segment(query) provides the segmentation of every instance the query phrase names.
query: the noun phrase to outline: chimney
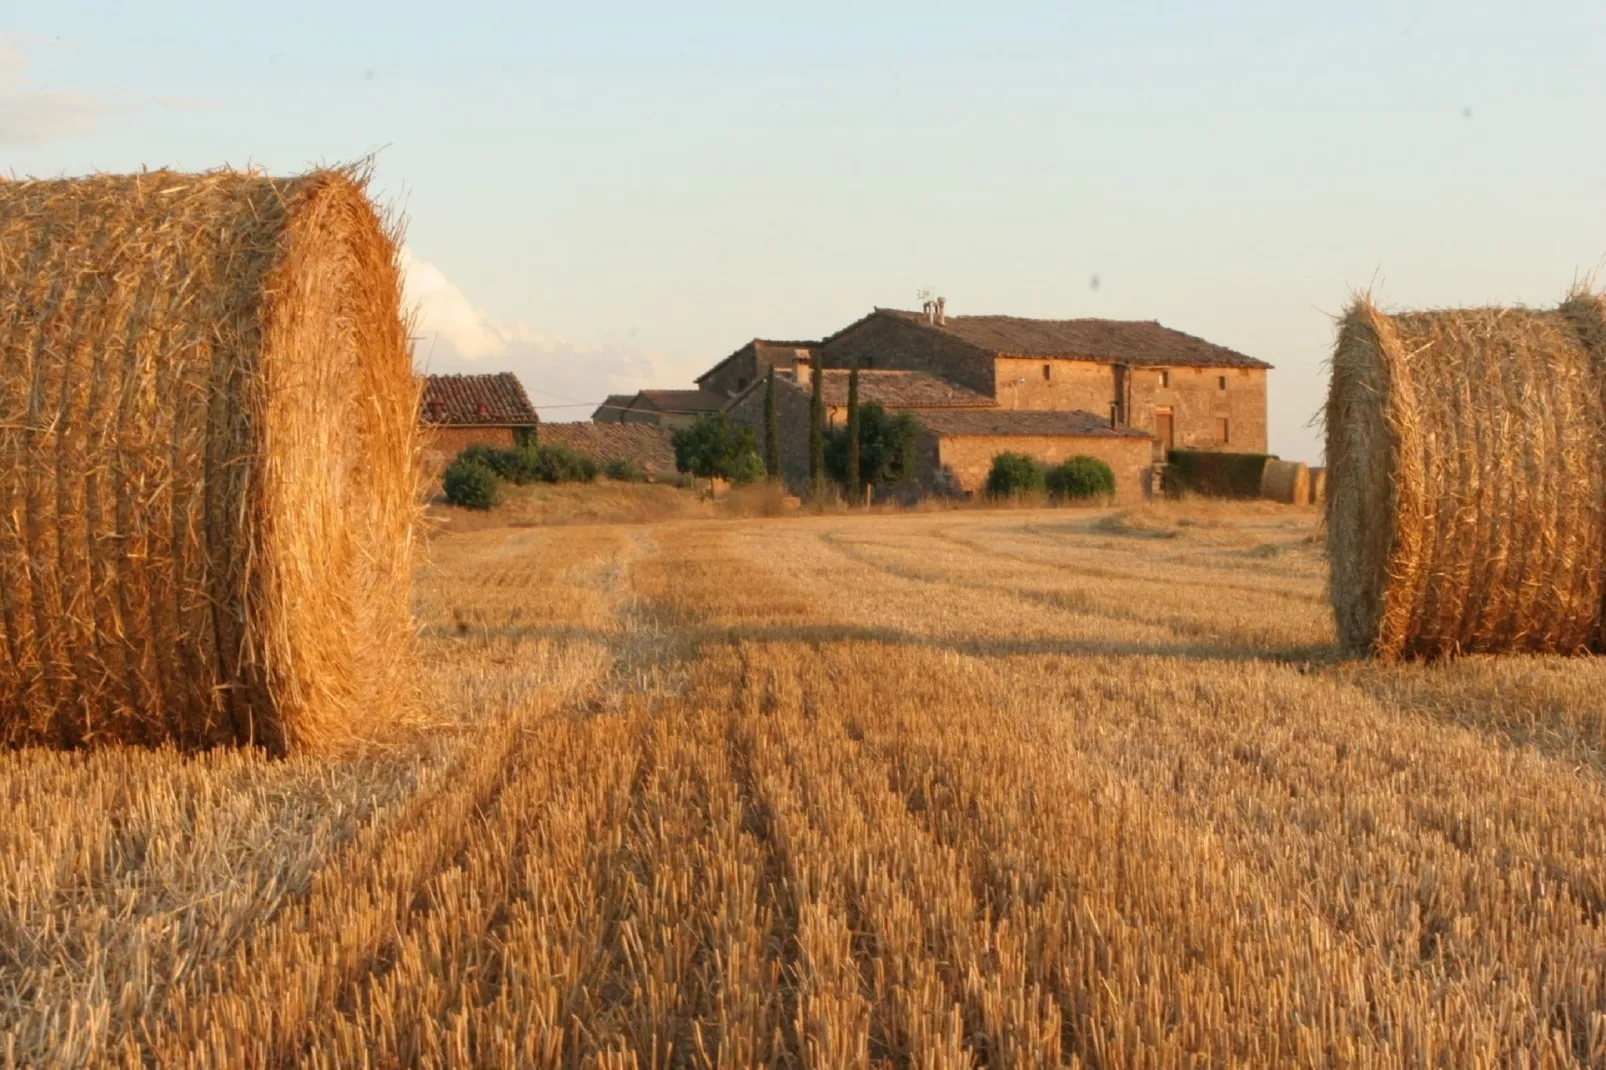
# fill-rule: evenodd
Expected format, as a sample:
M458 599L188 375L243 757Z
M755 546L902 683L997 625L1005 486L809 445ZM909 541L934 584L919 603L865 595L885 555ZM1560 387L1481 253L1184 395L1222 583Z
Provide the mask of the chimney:
M489 415L487 404L483 401L478 403L477 412L480 417L485 417Z
M940 325L945 325L945 298L940 296L935 299L935 324Z

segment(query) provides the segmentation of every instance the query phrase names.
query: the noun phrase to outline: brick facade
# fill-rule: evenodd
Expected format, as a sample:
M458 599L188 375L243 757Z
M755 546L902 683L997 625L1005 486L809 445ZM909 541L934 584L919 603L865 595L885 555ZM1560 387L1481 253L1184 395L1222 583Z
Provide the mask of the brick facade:
M1004 452L1024 453L1035 458L1047 467L1080 455L1098 458L1111 466L1116 479L1116 502L1126 504L1141 501L1147 495L1151 458L1150 441L1136 437L1091 437L996 435L936 435L929 432L923 438L921 479L929 486L936 486L936 472L946 468L962 490L978 494L983 493L994 456Z
M427 476L432 480L438 478L440 474L463 449L472 444L482 444L500 448L512 448L516 443L516 431L510 427L477 426L473 427L426 427L421 430L423 467Z

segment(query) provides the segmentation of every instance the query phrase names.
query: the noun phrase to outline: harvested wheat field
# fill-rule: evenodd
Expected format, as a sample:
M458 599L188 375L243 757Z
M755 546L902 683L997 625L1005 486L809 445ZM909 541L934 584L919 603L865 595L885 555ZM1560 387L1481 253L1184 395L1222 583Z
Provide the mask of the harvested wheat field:
M0 753L0 1059L0 1065L644 1067L1602 1066L1606 1050L1606 669L1589 658L1467 659L1425 666L1339 661L1315 510L1254 503L1128 511L1031 510L500 528L437 535L416 586L426 677L441 724L419 743L354 759L131 750Z

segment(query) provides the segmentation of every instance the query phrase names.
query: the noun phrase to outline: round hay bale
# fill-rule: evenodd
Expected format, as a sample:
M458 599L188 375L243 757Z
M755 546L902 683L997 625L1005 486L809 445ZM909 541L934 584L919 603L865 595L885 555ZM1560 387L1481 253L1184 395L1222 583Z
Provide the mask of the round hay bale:
M1555 311L1498 308L1382 314L1363 295L1341 320L1326 411L1327 524L1332 600L1341 644L1351 654L1391 659L1502 652L1580 653L1598 649L1606 552L1606 412L1602 394L1606 323L1599 301L1580 294Z
M1327 471L1325 467L1312 467L1310 471L1310 495L1309 500L1310 504L1319 505L1325 503L1326 497Z
M370 204L360 170L325 170L285 180L244 172L146 174L0 184L0 742L75 747L107 741L199 747L251 743L276 753L332 750L359 739L410 705L410 569L416 502L416 398L392 229Z
M1305 504L1309 499L1310 476L1308 467L1300 462L1291 462L1272 459L1267 461L1261 475L1261 498L1287 504Z

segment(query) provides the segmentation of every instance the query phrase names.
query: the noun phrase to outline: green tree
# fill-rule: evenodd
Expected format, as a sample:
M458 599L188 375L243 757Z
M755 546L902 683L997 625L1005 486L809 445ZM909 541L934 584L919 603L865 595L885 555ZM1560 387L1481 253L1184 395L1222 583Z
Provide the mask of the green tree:
M772 365L767 372L763 409L764 431L764 465L770 477L778 479L781 473L780 439L776 406L775 383L775 370Z
M756 470L758 479L764 476L764 465L758 454L758 443L751 428L733 424L726 412L718 412L701 417L688 427L676 431L672 439L678 470L703 478L722 478L737 482L748 481Z
M860 456L860 486L880 487L893 486L913 475L922 427L910 413L888 413L878 402L870 401L858 405L858 441ZM847 487L849 476L849 448L851 440L847 429L832 428L828 430L826 448L826 469L831 478Z
M847 443L846 473L845 484L850 502L856 504L863 498L861 478L861 422L859 408L859 369L856 362L850 373L848 390L846 427Z
M812 382L810 420L810 456L809 473L811 492L817 500L823 496L826 478L825 457L825 406L823 396L823 369L817 359L812 368Z

